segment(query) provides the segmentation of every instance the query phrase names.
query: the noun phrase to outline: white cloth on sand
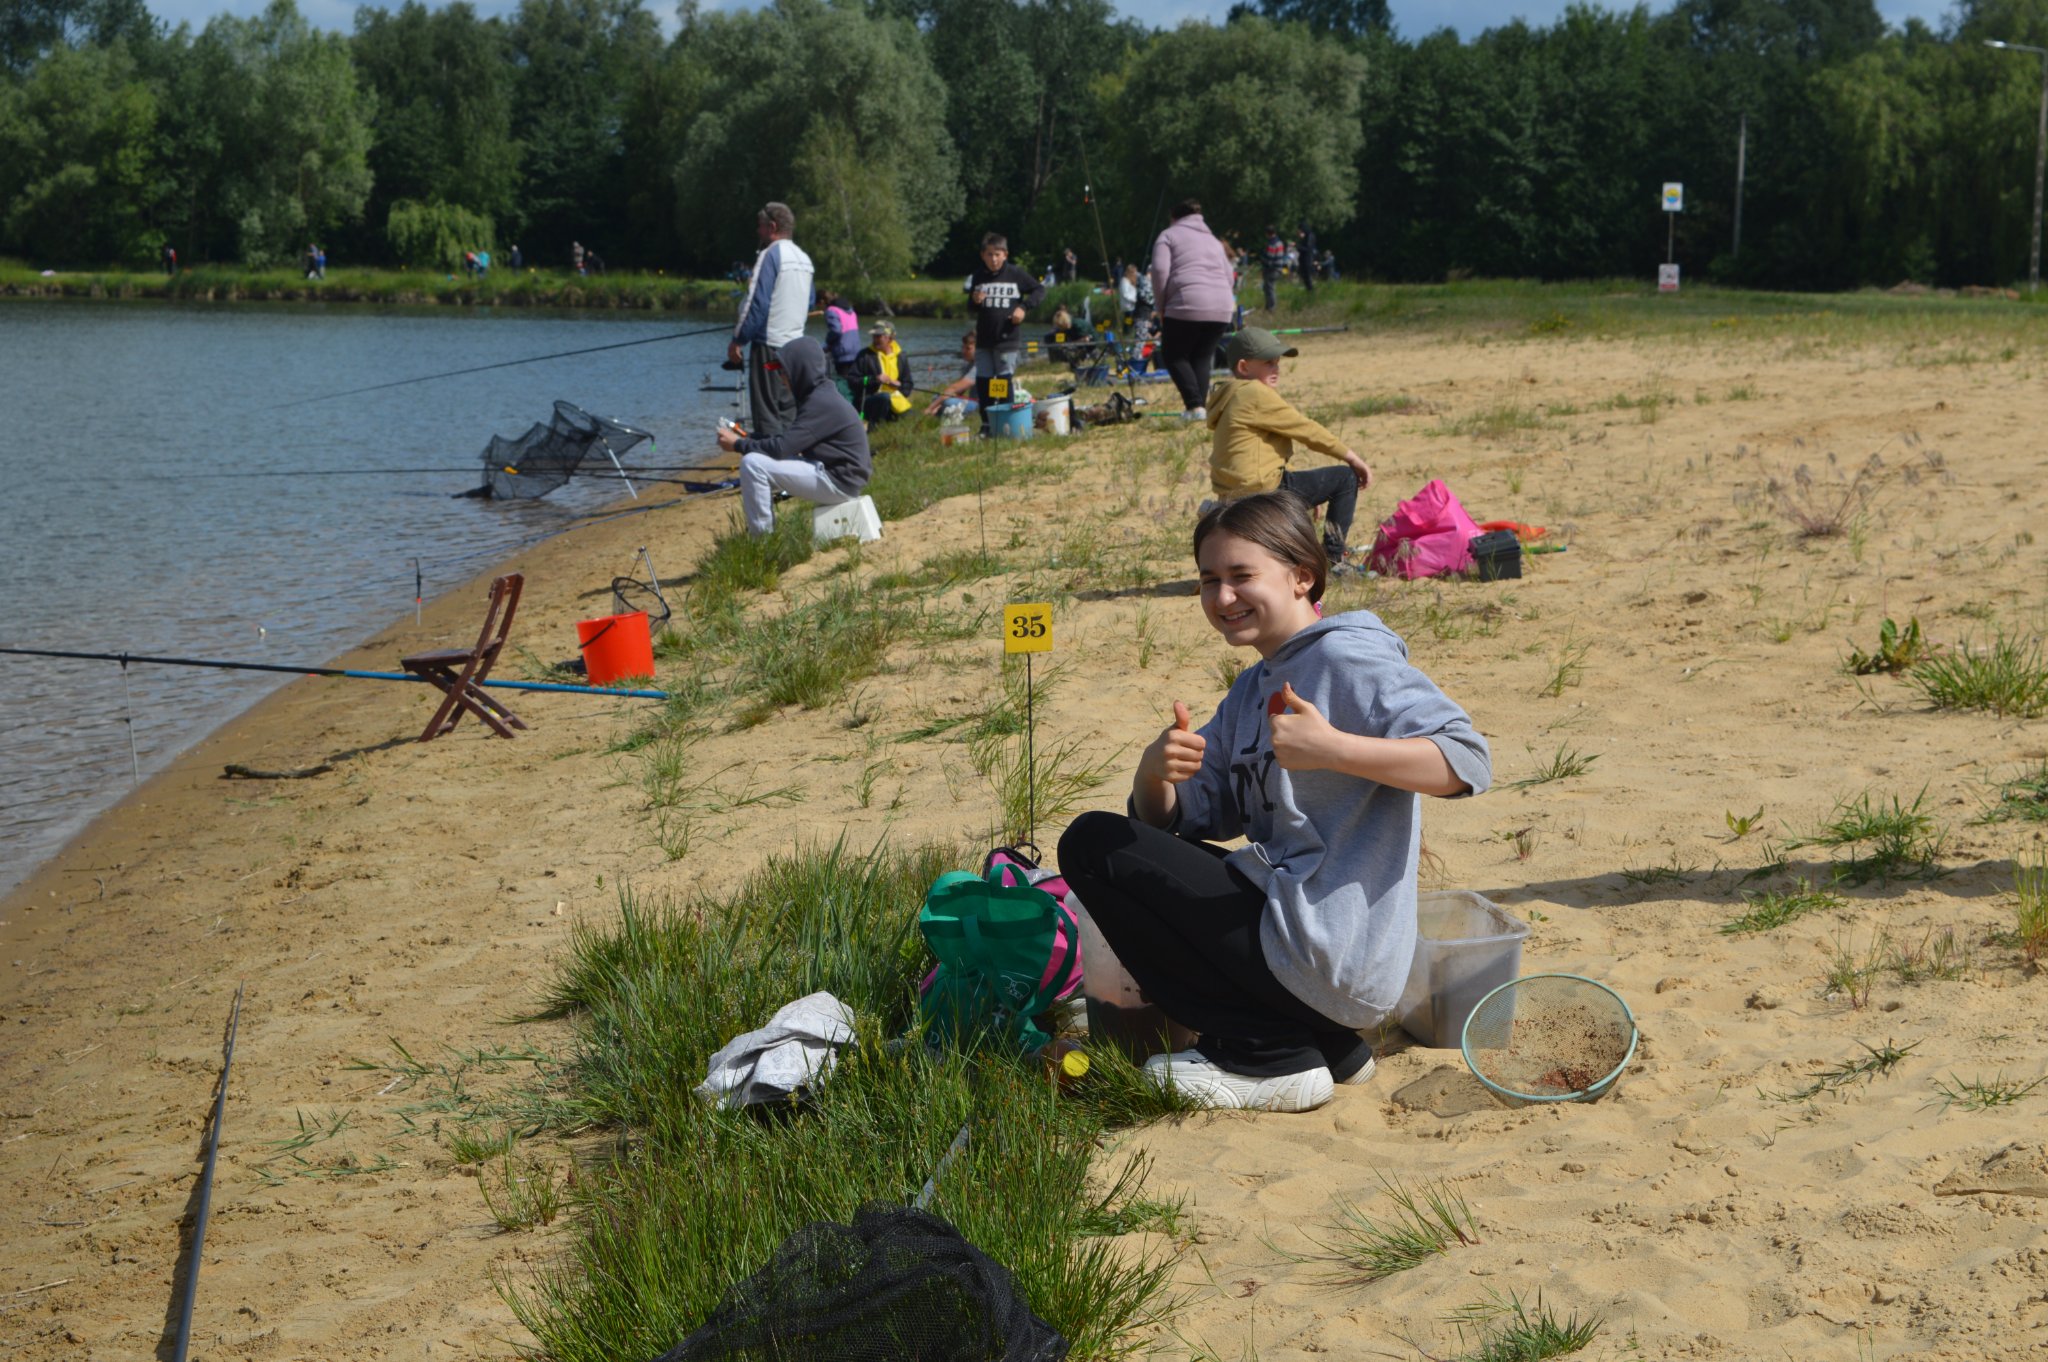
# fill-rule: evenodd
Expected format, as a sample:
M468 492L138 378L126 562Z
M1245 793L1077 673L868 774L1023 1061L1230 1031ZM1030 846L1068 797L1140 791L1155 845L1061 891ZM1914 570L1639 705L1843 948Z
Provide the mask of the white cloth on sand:
M829 992L820 991L782 1006L764 1027L736 1037L709 1059L707 1079L694 1090L701 1096L731 1109L785 1098L832 1068L836 1048L854 1039L853 1013Z

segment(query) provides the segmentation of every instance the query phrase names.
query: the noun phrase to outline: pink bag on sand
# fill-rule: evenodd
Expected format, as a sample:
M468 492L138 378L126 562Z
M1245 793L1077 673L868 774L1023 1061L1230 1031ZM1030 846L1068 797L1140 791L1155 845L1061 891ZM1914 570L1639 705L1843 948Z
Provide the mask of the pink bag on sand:
M1481 531L1443 480L1435 478L1412 498L1400 503L1393 514L1379 526L1370 561L1372 567L1383 574L1397 573L1406 580L1464 571L1473 565L1469 544Z

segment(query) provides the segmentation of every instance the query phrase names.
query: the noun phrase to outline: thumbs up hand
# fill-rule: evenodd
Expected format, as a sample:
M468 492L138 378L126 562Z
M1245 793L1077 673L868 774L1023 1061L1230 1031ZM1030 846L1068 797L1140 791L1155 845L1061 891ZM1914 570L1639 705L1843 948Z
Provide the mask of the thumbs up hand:
M1283 683L1283 690L1269 700L1269 732L1275 759L1283 769L1291 771L1330 769L1331 742L1338 732L1316 707L1296 694L1289 683Z
M1206 739L1192 729L1192 716L1184 702L1176 700L1174 704L1175 719L1146 750L1140 761L1140 775L1171 784L1183 783L1199 771L1206 748Z

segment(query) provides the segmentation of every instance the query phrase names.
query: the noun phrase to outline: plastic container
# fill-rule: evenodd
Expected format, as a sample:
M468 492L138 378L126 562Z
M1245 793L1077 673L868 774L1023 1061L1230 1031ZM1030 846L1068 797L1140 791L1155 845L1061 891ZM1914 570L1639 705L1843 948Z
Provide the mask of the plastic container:
M1052 436L1065 436L1071 432L1071 395L1061 394L1038 400L1035 405L1036 411L1034 423Z
M632 678L646 678L655 675L648 615L644 610L577 622L576 626L588 680L595 685L608 685Z
M1032 404L999 403L990 405L987 409L992 434L998 438L1025 440L1032 438Z
M1070 892L1062 902L1074 915L1079 931L1084 979L1083 985L1090 1043L1113 1045L1138 1064L1151 1054L1191 1049L1198 1034L1171 1021L1162 1010L1147 1000L1134 979L1126 972L1078 898Z
M939 433L941 446L947 446L968 440L971 433L967 425L959 423L949 423L941 426Z
M1520 579L1522 575L1522 547L1517 536L1511 530L1498 530L1481 534L1471 539L1468 546L1473 558L1476 573L1481 581Z
M1423 1046L1458 1049L1466 1020L1486 995L1519 975L1523 941L1530 931L1528 924L1515 918L1478 893L1470 891L1430 891L1418 896L1418 940L1409 978L1395 1012L1396 1021Z

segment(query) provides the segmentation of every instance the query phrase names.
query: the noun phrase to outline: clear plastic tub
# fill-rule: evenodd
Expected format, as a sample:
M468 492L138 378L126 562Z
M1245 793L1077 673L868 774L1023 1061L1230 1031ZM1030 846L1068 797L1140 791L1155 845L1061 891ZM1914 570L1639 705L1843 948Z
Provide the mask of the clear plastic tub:
M1429 891L1418 896L1418 944L1407 984L1395 1012L1396 1021L1423 1046L1458 1049L1461 1032L1470 1013L1491 990L1519 976L1522 945L1531 928L1481 895L1471 891Z

